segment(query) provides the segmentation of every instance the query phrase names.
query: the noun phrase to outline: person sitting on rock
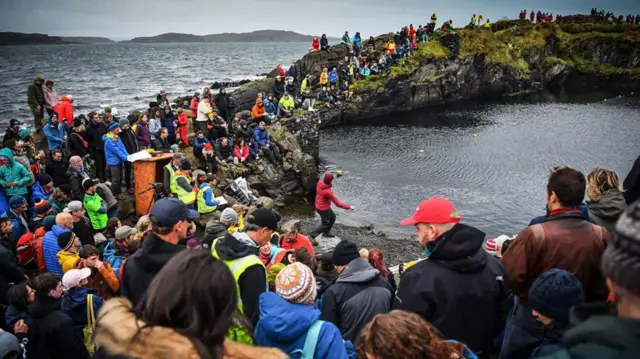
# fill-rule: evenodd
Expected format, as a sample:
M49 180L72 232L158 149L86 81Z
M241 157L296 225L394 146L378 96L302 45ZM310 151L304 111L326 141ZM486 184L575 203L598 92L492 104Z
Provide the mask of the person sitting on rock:
M204 136L204 132L202 130L198 130L195 137L193 141L193 152L194 156L204 162L204 158L202 154L202 152L206 144L210 144L210 141Z
M295 103L293 99L289 94L290 93L285 92L284 95L280 101L279 100L277 115L278 118L286 117L290 117L293 115L293 111L295 107Z
M253 106L252 111L251 117L253 122L264 122L270 124L271 124L271 117L266 111L264 106L264 102L262 98L258 98L256 101L255 105Z
M297 92L297 90L294 81L294 77L291 77L291 76L287 78L285 88L285 92L289 94L289 95L293 97Z
M233 162L233 149L226 137L223 137L217 142L215 147L216 151L216 162L221 165L225 165Z
M371 71L368 64L365 64L363 68L360 72L360 74L363 78L367 78L368 77L371 75Z
M278 100L282 97L285 91L285 85L281 76L277 76L274 84L271 89L271 93L273 93L274 97Z
M334 85L331 85L328 90L329 95L334 99L337 101L343 100L343 99L340 92L338 90Z
M302 95L305 91L305 90L311 86L310 84L310 80L311 78L310 74L307 74L301 83L300 92Z
M325 67L320 75L320 77L319 82L321 86L326 86L328 81L328 69L326 68Z
M259 123L259 125L254 131L254 139L257 144L262 151L264 155L268 157L271 163L275 164L280 163L281 159L279 150L277 146L270 141L269 134L264 121L263 121Z
M328 74L329 84L334 86L337 84L338 80L338 73L336 68L332 68L334 69Z
M204 160L206 171L209 173L214 173L214 174L218 172L218 168L216 158L216 153L211 143L206 143L202 152Z
M240 138L237 142L236 146L234 148L234 164L241 164L245 166L249 165L248 164L248 160L250 155L250 150L249 146L245 143L244 139Z
M276 116L277 109L275 105L271 100L267 99L263 99L263 103L266 113L272 116Z
M305 91L301 96L303 100L302 107L307 110L311 112L315 112L314 106L316 101L316 95L311 92L311 88L307 87Z
M328 43L328 38L327 40L326 34L322 34L320 41L321 50L326 51L328 51L329 47L330 47Z
M310 50L310 52L317 51L320 49L320 43L318 37L314 37L312 41L312 46Z
M326 86L324 86L318 95L318 100L319 100L326 103L330 108L335 102L335 101L330 95L328 91Z

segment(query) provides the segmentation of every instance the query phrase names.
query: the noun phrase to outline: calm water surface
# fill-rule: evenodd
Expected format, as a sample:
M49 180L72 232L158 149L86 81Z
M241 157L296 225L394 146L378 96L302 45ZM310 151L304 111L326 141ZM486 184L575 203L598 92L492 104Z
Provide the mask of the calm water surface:
M336 180L334 189L339 199L356 207L356 212L338 211L338 221L349 225L374 224L376 228L394 236L407 236L415 233L415 228L400 228L399 222L412 214L421 200L436 195L447 197L453 201L466 223L476 226L491 236L517 233L535 216L545 213L545 184L550 167L568 163L586 173L596 167L611 168L624 178L640 152L640 98L636 96L615 97L604 100L602 94L591 94L579 98L554 97L530 98L523 102L469 106L451 106L447 109L421 111L381 118L366 126L349 126L325 130L321 137L321 157L331 169L343 169L345 176Z

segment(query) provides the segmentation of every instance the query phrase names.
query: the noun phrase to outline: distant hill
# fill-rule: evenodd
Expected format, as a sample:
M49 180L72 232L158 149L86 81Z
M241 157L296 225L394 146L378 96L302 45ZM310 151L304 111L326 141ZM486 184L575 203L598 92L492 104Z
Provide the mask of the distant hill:
M63 41L67 42L68 43L89 44L99 44L110 43L114 43L116 42L112 40L107 38L99 37L61 37Z
M9 32L0 32L0 46L13 45L28 45L51 44L66 44L71 43L64 41L61 37L53 36L49 36L45 34L32 33L32 34Z
M207 35L198 35L175 33L167 33L151 37L139 37L123 42L128 43L183 43L206 42L311 42L314 36L301 34L292 31L272 30L261 30L248 33L227 33Z

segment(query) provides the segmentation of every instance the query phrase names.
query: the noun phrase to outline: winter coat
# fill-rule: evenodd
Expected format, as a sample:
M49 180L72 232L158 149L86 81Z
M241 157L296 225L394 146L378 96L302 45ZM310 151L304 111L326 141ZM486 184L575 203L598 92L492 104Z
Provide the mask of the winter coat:
M320 211L326 211L330 209L332 201L336 206L345 209L349 209L352 207L350 205L340 202L333 193L331 184L328 184L321 180L316 184L316 189L315 208Z
M44 93L42 86L38 85L35 80L28 86L27 95L27 102L32 112L35 113L37 112L36 109L37 106L44 106L45 102ZM42 112L42 108L40 112Z
M83 339L78 333L71 318L62 312L61 307L61 299L56 299L49 297L36 297L35 301L29 306L29 312L33 319L33 323L29 328L28 336L29 340L28 353L29 358L48 359L89 359L90 357L84 345Z
M12 233L12 238L19 238L26 233L29 232L28 224L25 217L24 213L19 215L12 209L8 209L6 213L11 222L13 226Z
M57 274L62 277L63 273L61 264L59 262L57 257L57 253L61 250L58 244L57 239L59 235L66 232L71 232L68 228L57 225L52 226L52 230L46 233L43 239L42 244L47 271Z
M292 78L297 78L298 76L298 72L295 66L290 66L287 72L287 76L294 77Z
M61 306L63 313L70 317L79 334L83 336L82 330L87 324L87 296L90 294L94 294L92 299L94 312L97 315L104 302L103 298L96 295L95 291L82 287L75 287L70 289L69 289L63 294Z
M178 133L180 137L180 141L185 147L189 146L188 137L188 127L189 119L186 113L183 112L178 118L177 122L179 126L178 129Z
M66 175L69 163L63 158L61 161L55 161L50 157L46 160L45 172L52 177L53 181L54 187L58 187L63 184L70 184L69 179Z
M200 101L198 105L197 112L197 116L196 121L199 122L204 122L208 121L209 117L207 116L212 112L212 108L210 104L204 101Z
M66 173L72 187L72 199L75 200L82 201L84 196L84 190L82 186L82 183L84 179L90 178L90 175L85 171L80 171L72 166L70 165Z
M60 123L66 122L69 124L73 124L74 117L73 114L73 106L70 99L66 96L62 96L61 101L55 105L54 110L58 115Z
M175 136L175 122L177 118L176 117L175 115L171 110L168 114L166 113L163 114L162 123L163 127L167 128L169 136Z
M122 129L119 135L120 139L121 139L127 153L129 154L133 154L140 151L140 147L139 146L138 141L134 132L131 128L126 129Z
M388 282L380 276L379 271L375 269L363 258L357 258L350 262L337 279L335 283L326 290L322 299L322 320L329 321L335 324L340 330L344 339L354 342L366 324L372 320L375 315L387 313L391 308L393 301L393 295L392 290Z
M43 129L44 133L47 138L49 151L56 149L61 149L62 147L63 140L66 135L66 131L64 126L60 123L56 126L51 123L45 125Z
M8 283L18 283L22 282L26 279L23 273L15 255L10 248L8 248L4 245L0 245L0 276ZM4 299L6 296L6 291L0 291L0 303L4 303Z
M103 136L105 157L106 157L106 162L108 166L118 166L127 161L128 153L124 145L122 140L117 136L109 133Z
M329 71L328 78L330 83L333 84L337 83L338 79L338 75L337 72L331 71L330 73Z
M255 142L256 143L260 146L265 146L269 144L270 144L269 134L267 129L261 130L260 127L256 127L253 133L253 137Z
M295 101L294 103L293 97L289 96L288 98L283 96L279 102L279 106L281 106L284 110L289 112L293 110L295 106Z
M247 126L244 127L240 126L241 127L237 127L235 132L237 140L241 138L244 139L246 144L248 144L253 141L251 129Z
M294 96L296 93L296 87L294 83L289 83L285 85L285 89L286 93L291 94L289 95Z
M296 249L302 247L306 248L309 252L311 256L315 256L315 252L309 238L301 233L297 233L296 238L292 241L285 239L284 236L280 236L278 247L288 251L291 251Z
M322 36L320 40L320 46L324 48L328 46L328 38L326 36Z
M32 187L32 202L34 203L39 200L46 199L48 199L55 188L52 188L50 193L47 193L39 182L36 182Z
M260 319L255 329L254 338L256 345L267 347L277 348L288 354L293 358L299 358L292 353L304 348L306 338L311 325L318 321L321 313L312 306L301 304L293 304L271 292L265 292L260 297ZM332 322L324 322L320 329L314 355L312 359L344 359L348 358L344 343L338 328Z
M228 117L229 107L229 96L228 94L218 93L215 97L215 104L220 110L222 114Z
M328 74L326 72L322 72L320 75L320 79L319 81L322 86L326 85L328 80Z
M586 304L573 308L571 322L572 328L565 333L562 342L564 348L551 355L541 358L548 359L603 359L626 358L640 358L640 320L609 315L603 305L594 304L590 305Z
M261 99L257 99L255 104L252 109L251 115L252 119L259 119L265 116L266 111L264 106L259 106L263 103Z
M244 158L247 159L249 158L249 149L248 145L245 145L242 149L238 146L235 146L234 149L234 153L237 158L240 159Z
M559 213L551 213L544 222L528 227L518 234L503 257L502 262L508 274L509 286L514 295L519 297L520 302L526 303L531 284L543 273L553 268L564 269L575 275L582 284L586 302L606 300L608 293L600 267L601 258L610 237L609 232L605 228L589 223L578 211L566 211Z
M86 212L90 219L93 229L97 231L102 231L106 226L108 219L107 213L108 209L107 203L97 192L93 194L85 193L83 200L83 205L86 210Z
M589 216L595 220L597 224L603 227L609 231L609 233L614 233L616 223L619 217L626 208L626 202L622 193L617 189L612 189L603 193L602 192L600 199L596 202L591 201L587 202L588 212L589 210Z
M124 273L120 273L121 280L121 295L130 300L135 305L141 300L153 278L175 254L186 248L184 245L174 245L161 239L153 233L149 233L141 248L128 258L124 269Z
M54 108L59 101L56 91L45 86L43 87L44 103L44 107L49 110L54 110Z
M153 143L153 148L155 151L159 151L167 153L171 152L171 146L169 143L168 138L164 139L158 136L157 136L154 142Z
M9 148L4 148L0 150L0 156L3 156L9 159L9 164L0 166L0 186L2 186L7 196L21 195L26 197L28 190L27 186L31 181L31 173L22 165L15 161L12 150ZM15 182L16 185L8 188L7 183Z
M13 329L16 322L23 319L26 325L31 326L33 321L31 317L28 312L28 308L25 310L20 310L11 305L9 305L6 310L4 318L7 327L11 329L11 332L13 332Z
M30 184L34 182L35 181L35 177L34 177L32 172L31 171L31 164L28 156L26 151L23 149L17 150L17 151L12 149L12 153L14 157L15 162L22 164L29 172L31 177L32 177L31 182Z
M71 155L72 156L76 155L82 158L89 153L88 141L85 139L86 133L78 133L73 131L68 135L67 142L67 147Z
M138 121L136 124L136 128L135 132L136 138L138 141L139 146L146 147L150 146L151 140L150 131L147 123L143 123L142 121Z
M200 138L196 136L194 139L194 149L203 149L206 144L210 144L210 142L206 137Z
M426 248L430 253L427 259L418 262L403 274L397 294L394 309L404 310L418 314L438 329L445 338L454 338L464 343L474 352L488 354L492 347L493 338L502 330L507 316L509 291L507 287L505 270L498 260L483 250L485 234L478 229L462 224L456 224L453 228L440 236Z
M120 269L122 264L126 257L124 253L119 252L113 242L108 242L104 250L103 254L105 265L108 264L112 268L114 272L116 277L119 278L120 276Z
M239 295L243 304L244 315L254 326L257 322L259 317L259 296L266 291L267 287L266 271L264 265L252 265L245 270L240 276L237 282L240 291ZM258 256L259 250L255 242L244 232L237 232L233 235L227 232L224 237L216 242L215 247L212 251L215 251L219 259L224 261L233 260L253 255Z
M200 101L201 100L196 97L191 98L190 107L191 116L192 118L196 118L197 117L198 107Z
M151 141L152 141L159 137L159 131L162 127L161 123L161 119L151 118L148 124L150 135L150 137Z
M103 136L107 133L107 127L103 122L99 122L96 124L89 120L89 124L86 129L87 140L89 144L89 148L91 153L103 152L104 148Z
M74 268L80 259L78 252L71 252L64 250L60 250L56 255L58 261L61 265L63 274Z
M95 337L96 343L107 351L100 350L93 359L120 358L136 358L143 359L166 358L180 358L199 359L200 355L192 341L171 328L158 326L149 326L136 317L133 311L132 304L124 298L115 298L106 302L99 316L98 324L95 331ZM222 359L286 359L287 355L275 349L255 347L226 340L224 344ZM145 340L139 340L142 336Z
M317 51L318 50L320 49L320 43L318 38L314 38L312 41L312 48Z
M279 82L277 79L271 89L271 93L275 96L273 97L280 98L284 94L285 90L285 85L283 81L281 79Z
M275 104L267 99L266 98L263 102L264 108L267 113L271 115L275 115L277 110Z

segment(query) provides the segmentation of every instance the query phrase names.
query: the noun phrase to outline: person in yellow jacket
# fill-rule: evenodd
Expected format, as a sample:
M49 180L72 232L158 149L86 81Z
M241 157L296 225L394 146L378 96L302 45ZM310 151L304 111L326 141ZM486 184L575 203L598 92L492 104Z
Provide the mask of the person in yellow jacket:
M390 40L387 44L386 48L387 54L395 54L396 52L396 45L394 41L392 40Z
M328 80L328 69L326 68L324 68L322 73L320 75L320 82L321 86L325 86L327 84Z
M193 188L191 181L191 177L189 176L191 169L191 165L189 161L185 160L180 164L180 169L174 172L175 180L176 184L175 188L175 192L178 198L190 209L195 209L196 193Z
M491 29L491 24L490 19L487 19L484 25L484 29L485 28Z
M214 240L212 244L212 255L221 260L230 268L236 283L236 289L238 293L238 310L255 326L259 318L259 298L261 294L267 291L267 280L265 267L259 256L259 248L268 243L277 226L277 221L271 210L260 208L252 213L253 220L245 224L245 232L237 232L233 235L227 232L224 238Z
M62 249L56 255L59 263L62 267L63 274L70 270L74 268L76 264L80 259L78 251L81 243L77 236L72 232L65 232L61 234L57 237L58 246Z

